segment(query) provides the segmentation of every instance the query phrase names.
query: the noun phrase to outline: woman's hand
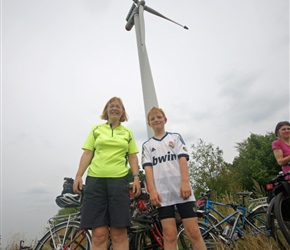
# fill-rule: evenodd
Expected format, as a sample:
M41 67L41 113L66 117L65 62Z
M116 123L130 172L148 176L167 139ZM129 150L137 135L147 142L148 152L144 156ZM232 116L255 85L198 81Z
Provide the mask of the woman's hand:
M74 181L73 188L74 193L79 194L83 193L82 192L83 183L82 181L82 177L76 177Z
M133 188L132 192L133 190L133 195L134 197L138 197L141 193L141 188L139 178L134 178L133 187L131 188Z

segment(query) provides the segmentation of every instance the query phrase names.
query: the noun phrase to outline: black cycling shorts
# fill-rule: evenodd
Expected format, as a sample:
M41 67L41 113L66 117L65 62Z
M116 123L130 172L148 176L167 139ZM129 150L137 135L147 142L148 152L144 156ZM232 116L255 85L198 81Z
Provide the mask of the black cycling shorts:
M112 227L129 227L131 224L131 219L129 210L130 202L129 191L128 178L127 176L118 178L99 178L87 176L84 191L83 203L81 213L81 228L89 228L89 229L105 225Z
M187 202L174 205L173 205L162 207L157 208L159 217L160 220L168 218L172 218L176 217L176 213L178 212L181 219L196 217L197 217L197 214L195 210L195 202L193 201L189 202Z

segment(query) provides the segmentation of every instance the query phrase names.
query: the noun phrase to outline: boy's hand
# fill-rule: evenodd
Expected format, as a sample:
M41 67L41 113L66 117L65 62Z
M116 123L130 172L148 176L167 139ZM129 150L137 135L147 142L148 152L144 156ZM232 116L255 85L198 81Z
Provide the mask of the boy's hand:
M156 190L154 190L150 192L150 201L153 206L155 206L159 207L161 204L162 199L161 198L159 194Z
M188 181L185 181L181 183L180 189L180 193L181 197L185 200L189 198L191 195L191 190L190 185Z

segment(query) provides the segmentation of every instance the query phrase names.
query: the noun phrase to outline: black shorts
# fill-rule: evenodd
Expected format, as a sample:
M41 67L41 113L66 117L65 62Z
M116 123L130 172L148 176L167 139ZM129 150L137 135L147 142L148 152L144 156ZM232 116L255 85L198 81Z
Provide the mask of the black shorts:
M111 227L129 227L131 224L131 219L129 209L130 204L128 176L117 178L99 178L87 176L84 191L83 203L81 213L81 228L87 228L89 229L102 226L107 225Z
M162 207L157 208L158 212L158 215L160 220L168 218L172 218L176 217L176 212L178 212L182 220L183 219L188 218L197 217L197 215L195 209L195 202L193 201L191 202L187 202L174 205L173 205Z

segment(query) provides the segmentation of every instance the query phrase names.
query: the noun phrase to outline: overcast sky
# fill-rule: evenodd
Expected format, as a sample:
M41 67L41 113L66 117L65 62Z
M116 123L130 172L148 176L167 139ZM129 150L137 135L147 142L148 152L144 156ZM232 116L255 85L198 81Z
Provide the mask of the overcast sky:
M27 239L39 238L44 231L47 219L58 212L54 199L62 190L63 177L75 177L82 151L81 147L92 126L103 122L99 117L107 100L114 96L122 97L129 117L129 122L123 124L133 130L140 152L142 143L147 137L145 116L135 32L134 28L129 32L125 30L125 19L132 4L131 0L1 0L1 7L1 117L1 233L3 246L13 234L20 233ZM273 130L278 121L289 120L289 0L148 0L145 4L177 22L187 26L189 31L145 11L146 44L159 106L163 108L168 118L167 130L181 133L189 148L200 138L223 150L225 161L231 163L238 154L234 146L254 133L263 135Z

